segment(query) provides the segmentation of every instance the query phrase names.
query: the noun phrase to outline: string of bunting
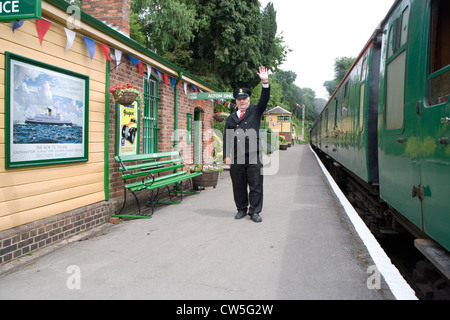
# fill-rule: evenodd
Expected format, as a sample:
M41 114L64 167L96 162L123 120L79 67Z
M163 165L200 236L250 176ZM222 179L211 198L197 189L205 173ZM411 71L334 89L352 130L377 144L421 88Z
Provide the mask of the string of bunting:
M42 45L45 36L52 24L62 27L65 31L67 40L65 50L66 54L71 48L77 35L77 33L72 30L60 25L60 24L50 21L44 18L42 18L37 20L36 27L40 43ZM111 62L111 56L112 54L111 49L115 49L113 55L116 62L116 66L115 69L119 67L122 62L122 51L116 49L85 36L83 36L84 42L88 50L91 61L96 53L96 43L98 43L102 49L104 55L107 60ZM158 85L163 81L168 87L169 83L169 76L166 74L155 68L153 69L149 64L145 64L148 79L154 70L159 80ZM144 71L144 63L139 59L127 54L129 59L133 65L138 67L139 73L143 76L145 76ZM25 20L21 20L13 23L12 30L13 34L18 29L23 26ZM204 92L191 84L184 82L184 91L186 95L188 92L188 85L190 85L195 92ZM173 91L176 81L175 77L171 77L170 83L171 89ZM180 88L182 81L178 82L178 88Z
M236 105L226 100L220 99L218 99L216 100L217 104L223 105L222 104L226 107L228 107L231 111L234 107L235 108Z

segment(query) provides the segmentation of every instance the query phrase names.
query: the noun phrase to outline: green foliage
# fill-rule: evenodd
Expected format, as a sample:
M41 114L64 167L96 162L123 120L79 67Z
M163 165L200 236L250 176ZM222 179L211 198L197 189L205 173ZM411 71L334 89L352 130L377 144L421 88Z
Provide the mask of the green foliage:
M204 0L131 0L132 13L131 18L131 37L170 61L198 76L215 86L228 90L241 86L252 87L258 84L259 79L255 72L259 66L263 65L272 70L276 70L285 60L289 50L284 44L283 37L276 37L276 13L271 2L261 13L259 0L222 0L218 1Z
M332 80L325 81L323 85L324 85L330 96L332 96L347 73L353 64L355 62L356 58L350 57L343 57L339 58L335 58L335 67L334 69L335 73L335 78Z

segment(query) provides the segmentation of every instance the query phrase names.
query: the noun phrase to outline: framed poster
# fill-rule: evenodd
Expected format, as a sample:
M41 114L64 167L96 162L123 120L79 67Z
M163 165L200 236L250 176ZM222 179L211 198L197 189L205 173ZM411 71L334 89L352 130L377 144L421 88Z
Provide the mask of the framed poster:
M139 104L136 100L133 104L125 106L118 103L116 103L117 109L117 117L116 121L117 125L117 134L116 155L124 155L139 154L139 131L140 126L139 121L140 117L139 108Z
M31 166L88 161L88 127L89 77L67 70L10 53L6 51L5 98L5 142L6 168L13 168Z

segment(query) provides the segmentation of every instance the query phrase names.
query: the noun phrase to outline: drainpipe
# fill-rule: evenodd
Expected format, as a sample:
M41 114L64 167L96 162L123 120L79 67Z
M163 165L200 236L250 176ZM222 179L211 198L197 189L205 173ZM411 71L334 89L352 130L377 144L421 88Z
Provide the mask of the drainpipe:
M175 102L174 109L174 144L173 146L175 151L179 150L178 149L178 96L179 94L178 89L178 85L182 78L184 72L180 72L179 75L178 79L176 81L174 89L174 98Z

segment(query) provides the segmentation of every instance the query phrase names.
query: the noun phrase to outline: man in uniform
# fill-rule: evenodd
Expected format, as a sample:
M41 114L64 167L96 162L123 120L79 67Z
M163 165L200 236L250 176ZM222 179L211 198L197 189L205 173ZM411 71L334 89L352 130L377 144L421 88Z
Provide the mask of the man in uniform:
M234 91L233 95L236 100L237 110L226 119L224 142L224 162L230 166L230 174L232 181L234 200L238 211L234 219L242 219L248 214L253 222L262 222L260 214L262 210L263 200L263 182L261 156L262 149L260 145L259 135L261 116L266 109L270 98L270 87L268 81L268 69L260 66L258 75L262 82L262 90L260 99L257 105L250 105L250 97L251 93L250 89L244 88L239 88Z

